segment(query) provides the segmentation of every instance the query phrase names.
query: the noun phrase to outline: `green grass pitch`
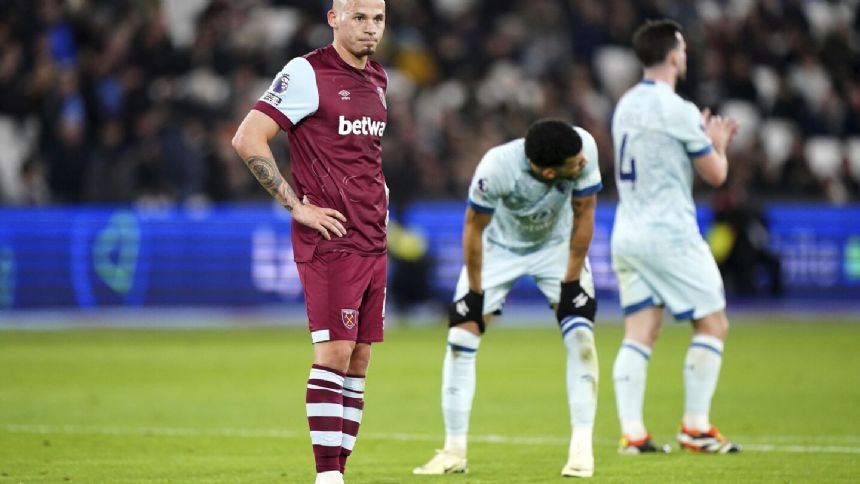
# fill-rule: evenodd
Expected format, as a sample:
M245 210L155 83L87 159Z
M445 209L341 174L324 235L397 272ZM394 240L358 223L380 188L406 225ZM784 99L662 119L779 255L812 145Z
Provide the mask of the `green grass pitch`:
M313 482L314 473L304 412L304 388L311 352L306 330L279 329L162 331L96 330L44 332L0 332L0 482L156 483ZM610 370L622 334L620 325L598 325L596 332L601 371L595 441L596 473L591 482L729 482L858 482L860 455L860 325L847 322L759 322L736 319L730 335L712 417L725 433L747 447L743 454L727 456L694 455L674 450L671 455L630 457L616 455L618 432ZM411 469L427 460L441 444L440 384L445 332L443 327L390 330L385 343L375 346L368 385L365 416L354 455L348 467L347 483L490 483L573 482L559 476L566 457L569 421L564 388L564 354L558 330L548 321L533 329L504 328L504 319L484 337L478 360L478 387L472 421L469 474L438 477L411 476ZM691 332L687 326L667 323L651 361L645 411L647 424L658 441L672 441L682 412L682 362Z

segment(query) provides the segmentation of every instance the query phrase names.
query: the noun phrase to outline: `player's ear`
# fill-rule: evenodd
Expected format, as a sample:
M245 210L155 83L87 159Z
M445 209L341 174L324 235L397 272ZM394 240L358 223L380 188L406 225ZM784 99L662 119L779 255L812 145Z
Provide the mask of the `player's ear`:
M676 49L672 49L668 51L664 60L664 63L671 66L677 66L677 54Z
M330 9L327 13L327 18L328 24L332 29L336 29L337 27L337 13L334 9Z
M547 180L554 180L556 177L556 172L553 168L545 167L541 170L542 177Z

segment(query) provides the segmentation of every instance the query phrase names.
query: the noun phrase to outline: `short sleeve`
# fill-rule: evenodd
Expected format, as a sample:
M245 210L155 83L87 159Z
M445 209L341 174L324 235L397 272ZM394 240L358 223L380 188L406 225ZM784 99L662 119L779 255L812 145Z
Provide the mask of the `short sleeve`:
M602 188L602 180L599 167L598 150L595 140L589 132L579 127L574 128L582 140L584 155L587 161L585 167L580 175L573 183L572 196L584 196L599 192Z
M513 178L505 173L504 147L497 147L488 151L478 164L469 189L469 206L479 213L492 213L503 196L510 191Z
M701 113L694 104L685 101L677 104L676 108L669 111L669 115L666 121L669 134L683 144L688 155L691 159L708 154L713 149L711 141L707 135Z
M308 60L302 57L293 58L277 75L272 84L263 94L255 104L254 109L262 112L275 120L282 129L286 130L297 124L306 117L316 112L319 106L319 93L314 71Z

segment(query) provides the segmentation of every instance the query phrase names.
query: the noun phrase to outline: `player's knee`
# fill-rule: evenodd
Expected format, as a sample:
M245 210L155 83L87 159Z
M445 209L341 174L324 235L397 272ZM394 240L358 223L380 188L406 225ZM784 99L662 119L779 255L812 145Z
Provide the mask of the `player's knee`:
M353 342L349 341L327 341L329 342L318 343L314 345L314 364L321 365L339 371L344 372L348 369L353 351Z
M729 328L729 322L724 311L719 311L694 321L694 325L696 333L707 334L725 341Z
M350 375L359 375L363 376L366 375L370 359L370 344L359 343L352 352L349 361L349 367L347 373Z

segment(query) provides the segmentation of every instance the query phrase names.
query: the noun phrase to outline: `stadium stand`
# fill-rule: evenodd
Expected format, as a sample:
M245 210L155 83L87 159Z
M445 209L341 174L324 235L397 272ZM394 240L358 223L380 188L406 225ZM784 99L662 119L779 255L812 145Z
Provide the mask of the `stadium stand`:
M860 133L860 19L857 1L792 0L755 2L590 0L474 1L413 0L388 3L390 27L378 57L390 71L390 129L386 134L386 172L392 186L409 181L410 191L394 190L395 203L401 206L416 198L461 198L473 167L485 149L518 133L537 116L573 118L596 135L611 198L611 145L607 129L614 100L636 78L635 61L628 48L631 29L643 19L667 16L679 20L688 32L691 66L680 93L698 102L740 116L749 129L733 164L746 167L735 171L729 186L769 199L801 198L838 203L857 200L856 150L841 150L839 155L815 140L829 138L827 146L846 145ZM0 202L11 203L233 201L265 197L228 147L237 120L288 58L330 41L322 20L325 2L280 0L124 2L39 0L0 3L0 133L6 141L0 161ZM279 141L277 157L286 160L285 140Z

